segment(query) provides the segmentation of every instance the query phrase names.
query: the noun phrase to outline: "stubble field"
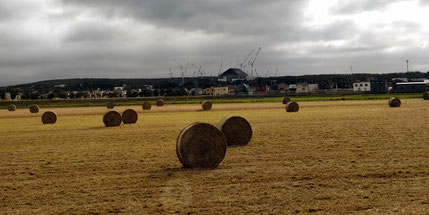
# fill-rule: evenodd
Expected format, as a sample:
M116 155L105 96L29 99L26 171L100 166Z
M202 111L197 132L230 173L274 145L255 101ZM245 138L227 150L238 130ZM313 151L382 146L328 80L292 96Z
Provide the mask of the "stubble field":
M40 117L45 108L38 114L30 114L27 109L18 109L15 113L0 109L0 214L103 214L107 213L146 214L286 214L304 213L325 214L429 214L429 102L418 99L403 99L401 108L389 108L386 100L356 101L301 102L299 113L287 113L280 103L214 104L212 111L198 111L201 105L169 105L144 111L139 107L132 107L139 112L139 121L134 125L123 125L113 128L105 128L102 122L102 115L107 109L100 107L74 108L53 108L59 116L56 125L42 125ZM216 125L224 116L240 115L249 121L253 129L253 138L248 146L228 148L224 161L215 170L191 169L183 168L177 158L175 149L176 139L181 129L194 122L207 122ZM130 107L117 107L120 112Z

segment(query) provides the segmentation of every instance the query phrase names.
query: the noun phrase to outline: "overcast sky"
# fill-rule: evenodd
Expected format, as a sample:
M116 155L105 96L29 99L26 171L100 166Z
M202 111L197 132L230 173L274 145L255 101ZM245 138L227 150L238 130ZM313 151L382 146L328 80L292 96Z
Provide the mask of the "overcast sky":
M289 75L338 73L350 73L350 65L355 73L406 72L406 59L410 60L410 70L429 71L429 0L221 0L26 0L1 0L0 5L0 86L50 79L71 78L146 78L169 77L169 67L175 76L181 76L175 58L183 65L189 62L202 67L205 75L217 75L223 62L222 70L237 66L237 60L243 60L252 49L263 47L255 64L259 76L265 76L270 69L268 76L273 76L278 68L278 76ZM190 64L187 76L192 76L194 70Z

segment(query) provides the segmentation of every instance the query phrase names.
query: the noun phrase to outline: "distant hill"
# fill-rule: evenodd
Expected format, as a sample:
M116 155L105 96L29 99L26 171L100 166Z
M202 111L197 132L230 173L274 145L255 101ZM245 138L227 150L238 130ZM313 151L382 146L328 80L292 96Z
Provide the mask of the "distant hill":
M217 77L193 77L195 78L187 77L183 79L178 77L172 78L144 79L118 79L96 78L74 79L66 79L48 80L31 83L12 86L8 86L7 88L19 88L25 91L30 90L39 90L44 91L52 88L57 85L65 85L64 90L80 90L111 89L125 85L129 88L143 88L147 85L162 89L167 88L175 88L181 86L181 87L190 88L197 86L202 87L208 87L218 85L225 85L225 83L217 82ZM313 75L291 76L285 76L261 78L262 77L257 78L250 84L265 83L271 83L275 80L278 84L283 82L287 84L302 83L316 84L331 83L351 83L359 81L374 80L383 80L390 81L394 78L423 79L429 79L429 72L424 73L420 72L408 72L406 73L398 73L376 74L365 73L353 74L327 74Z

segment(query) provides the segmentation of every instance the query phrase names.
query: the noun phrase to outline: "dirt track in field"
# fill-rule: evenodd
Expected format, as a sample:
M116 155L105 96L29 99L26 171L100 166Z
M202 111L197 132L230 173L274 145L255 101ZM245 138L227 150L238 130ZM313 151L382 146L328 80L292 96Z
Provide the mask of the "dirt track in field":
M201 105L167 105L163 107L152 106L152 111L144 111L139 107L133 107L140 113L138 124L105 129L100 119L107 108L52 108L60 116L56 125L41 125L39 114L33 115L26 110L11 112L0 110L0 214L59 214L63 213L86 214L104 213L147 214L359 214L429 214L429 102L416 99L403 100L401 108L389 108L386 101L301 102L299 113L286 113L282 104L272 103L228 104L214 104L212 111L200 111ZM187 169L182 168L175 154L175 140L181 129L193 122L200 121L215 124L226 115L244 116L252 125L255 134L247 147L229 147L224 162L215 170ZM129 107L119 107L114 110L122 111Z

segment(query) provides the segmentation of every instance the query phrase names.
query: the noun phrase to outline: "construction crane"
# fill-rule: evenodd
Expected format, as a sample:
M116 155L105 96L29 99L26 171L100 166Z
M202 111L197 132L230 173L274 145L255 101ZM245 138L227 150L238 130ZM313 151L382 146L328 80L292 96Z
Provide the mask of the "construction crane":
M253 48L251 51L246 57L239 65L240 65L240 69L243 70L246 66L246 61L247 63L250 57L253 53L255 51Z
M271 70L268 70L265 76L265 79L267 77L270 71Z
M175 59L175 61L178 65L181 71L182 81L182 85L183 85L185 81L184 82L184 77L186 72L184 70L183 66L179 63L177 59ZM187 71L187 66L186 69Z
M223 67L223 63L222 61L219 69L218 77L219 76L221 75L222 65Z
M254 73L255 72L257 77L259 77L259 74L258 74L256 69L254 69ZM253 74L253 69L252 71L252 76Z
M251 75L253 75L253 71L257 72L256 71L255 69L254 71L254 64L260 52L261 48L260 46L258 49L258 50L253 58L250 59L252 60L249 60L251 68Z

